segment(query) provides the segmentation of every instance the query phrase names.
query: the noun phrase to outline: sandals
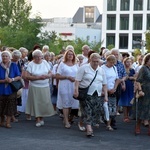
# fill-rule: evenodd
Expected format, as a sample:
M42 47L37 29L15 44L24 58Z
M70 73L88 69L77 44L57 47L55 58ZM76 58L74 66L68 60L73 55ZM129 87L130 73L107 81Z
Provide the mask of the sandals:
M65 128L68 129L72 128L70 127L72 126L68 123L69 124L65 124Z
M115 130L110 126L108 126L107 125L106 130L111 131Z
M93 131L87 131L86 134L87 137L94 137Z
M78 124L79 130L83 132L86 131L86 128L80 124L80 121Z
M8 128L12 128L10 124L6 124L5 127Z

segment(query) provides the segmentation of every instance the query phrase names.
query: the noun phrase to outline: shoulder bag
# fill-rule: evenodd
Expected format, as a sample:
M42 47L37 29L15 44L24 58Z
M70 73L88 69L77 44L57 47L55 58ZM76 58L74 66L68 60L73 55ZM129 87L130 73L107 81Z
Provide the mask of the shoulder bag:
M78 97L75 98L74 96L74 98L80 101L83 101L87 96L87 95L89 88L95 79L97 75L98 70L97 70L93 79L89 85L89 86L85 88L80 88L79 86L78 93L79 93Z

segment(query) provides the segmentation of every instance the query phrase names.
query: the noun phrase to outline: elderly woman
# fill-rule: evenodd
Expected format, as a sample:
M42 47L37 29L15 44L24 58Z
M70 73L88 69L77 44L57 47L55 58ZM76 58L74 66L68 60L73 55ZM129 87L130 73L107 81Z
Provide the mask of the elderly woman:
M104 102L104 108L106 109L105 112L105 116L108 116L106 117L107 123L107 129L111 131L114 129L111 127L111 123L112 119L114 119L116 115L116 92L115 94L118 85L120 82L118 75L117 68L114 66L116 62L116 59L114 55L109 55L106 59L106 64L105 64L101 66L104 71L105 71L107 82L108 101L105 101L105 98L103 102ZM108 104L108 112L106 108L107 106L107 102Z
M132 67L132 61L129 57L125 57L127 58L124 58L123 63L124 64L127 76L125 82L126 87L125 90L122 90L120 99L118 103L118 105L123 107L123 111L124 117L123 121L127 123L130 122L129 115L131 112L131 105L132 107L131 103L130 103L134 96L134 87L135 75L135 71Z
M44 53L49 51L49 46L48 45L44 45L42 48L42 52L44 55Z
M148 54L144 57L143 64L143 65L138 74L136 81L140 83L142 88L143 89L138 89L137 93L138 92L140 92L142 90L145 94L145 95L139 98L138 101L138 106L137 110L138 109L136 113L138 113L138 120L136 126L135 132L136 134L140 134L141 130L140 132L141 120L148 120L149 124L148 134L150 137L150 91L149 93L150 89L150 54Z
M79 105L78 101L77 101L73 98L74 86L75 77L78 69L78 65L76 63L76 57L74 52L73 49L68 47L67 49L66 47L66 53L64 55L63 60L58 66L57 72L56 74L56 78L59 79L58 88L58 93L57 108L62 109L63 109L64 121L65 128L70 128L71 126L69 122L69 116L71 109L71 108L78 109Z
M49 83L49 79L52 77L49 64L44 60L42 58L42 53L40 50L36 50L32 52L33 57L33 61L30 62L27 67L27 72L26 77L30 82L29 86L29 90L26 108L26 114L30 114L31 116L35 116L36 120L36 127L39 127L44 125L44 122L43 117L51 116L55 114L54 113L53 107L50 101L50 96Z
M12 60L11 61L17 64L17 65L21 74L22 71L22 67L23 67L20 62L21 61L19 61L22 55L20 51L18 50L14 50L12 53Z
M28 57L27 59L28 51L26 48L22 47L20 47L19 50L20 51L22 55L21 54L21 59L20 60L21 66L25 66L23 65L28 62Z
M100 115L100 98L102 90L103 87L104 93L104 98L107 102L108 100L107 94L106 77L104 71L99 67L100 55L96 53L92 53L90 57L90 63L84 65L79 68L75 81L75 86L74 97L76 97L77 98L79 93L78 88L84 88L88 87L95 75L95 78L88 91L86 96L84 100L80 101L80 104L81 112L83 115L86 123L87 135L88 136L94 136L92 126L96 125L99 121ZM96 74L97 71L97 76Z
M12 52L12 57L11 61L17 64L18 68L21 74L23 66L23 65L20 60L21 60L22 55L20 51L16 49ZM21 94L22 92L21 93L22 89L20 89L17 93L17 104L16 102L17 106L17 114L16 112L15 116L12 117L12 121L14 122L18 122L18 119L15 118L16 115L16 117L20 115L19 108L22 104Z
M11 128L10 121L12 116L16 113L17 109L16 104L17 93L12 91L12 90L9 84L10 83L13 81L21 80L20 79L20 72L18 68L16 63L11 62L11 56L10 52L6 51L3 51L1 55L2 57L2 62L0 64L0 111L1 121L0 125L3 126L4 126L4 116L6 116L6 123L5 127L7 128Z

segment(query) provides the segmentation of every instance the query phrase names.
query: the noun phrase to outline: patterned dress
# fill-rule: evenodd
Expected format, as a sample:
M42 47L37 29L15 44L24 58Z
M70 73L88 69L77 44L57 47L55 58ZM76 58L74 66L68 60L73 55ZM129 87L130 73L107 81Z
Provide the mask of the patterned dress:
M144 96L139 98L138 103L138 118L142 120L150 120L150 68L147 66L143 65L143 66L140 70L137 78L137 82L140 82L141 84L142 89L145 94Z
M121 97L118 104L120 106L131 106L130 101L133 99L134 95L134 85L132 84L134 84L133 80L126 79L128 80L125 81L126 89L126 90L121 92ZM133 77L135 73L135 70L134 69L130 69L129 72L128 76L131 77Z

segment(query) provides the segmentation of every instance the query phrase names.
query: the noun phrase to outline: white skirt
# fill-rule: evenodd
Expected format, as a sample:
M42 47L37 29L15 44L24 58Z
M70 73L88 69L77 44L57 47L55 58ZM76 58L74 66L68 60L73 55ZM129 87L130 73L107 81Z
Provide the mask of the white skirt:
M50 91L49 87L37 87L29 86L28 99L27 98L26 110L26 114L30 114L31 116L40 117L44 117L51 116L55 114L54 111L52 104L50 100Z

